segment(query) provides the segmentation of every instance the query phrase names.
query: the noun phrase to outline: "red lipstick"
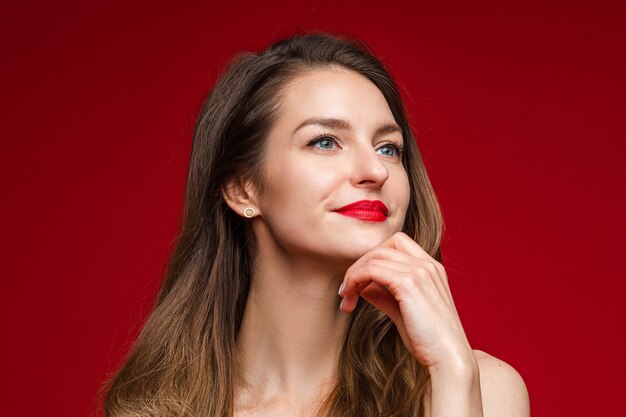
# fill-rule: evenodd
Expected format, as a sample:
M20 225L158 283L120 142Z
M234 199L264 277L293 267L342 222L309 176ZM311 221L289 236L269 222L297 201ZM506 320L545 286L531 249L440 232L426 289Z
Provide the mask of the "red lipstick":
M386 220L388 209L382 201L376 200L361 200L334 210L336 213L352 217L362 220L369 221L381 222Z

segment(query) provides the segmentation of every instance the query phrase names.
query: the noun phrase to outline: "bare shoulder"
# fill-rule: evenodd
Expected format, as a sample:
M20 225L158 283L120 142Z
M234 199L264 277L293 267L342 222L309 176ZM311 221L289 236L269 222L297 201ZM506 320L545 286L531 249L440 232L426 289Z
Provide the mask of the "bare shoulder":
M483 413L484 417L528 417L530 413L529 398L527 388L523 379L516 369L507 363L483 351L474 349L473 351L479 366L481 393L483 401Z

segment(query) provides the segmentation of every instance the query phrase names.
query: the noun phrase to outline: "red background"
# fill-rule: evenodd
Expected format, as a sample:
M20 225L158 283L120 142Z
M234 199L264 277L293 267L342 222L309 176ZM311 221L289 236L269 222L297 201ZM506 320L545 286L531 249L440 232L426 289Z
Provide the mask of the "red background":
M360 2L308 1L299 3L193 2L7 2L0 7L1 87L0 145L2 284L3 416L82 416L94 414L94 396L105 375L115 369L146 316L172 246L181 205L194 118L225 61L240 49L258 49L298 28L339 30L366 40L386 62L401 85L436 192L441 200L447 227L442 249L453 293L472 345L512 364L527 381L533 416L616 415L623 406L625 365L624 296L625 132L626 14L621 2L546 1L505 6L502 1L386 3L370 7Z

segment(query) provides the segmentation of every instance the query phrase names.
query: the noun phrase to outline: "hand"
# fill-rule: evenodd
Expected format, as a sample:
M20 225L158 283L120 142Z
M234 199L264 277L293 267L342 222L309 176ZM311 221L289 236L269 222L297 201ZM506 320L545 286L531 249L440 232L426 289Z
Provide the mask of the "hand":
M462 326L449 289L446 272L442 265L434 259L406 234L399 232L369 251L355 262L346 272L339 294L343 297L340 309L345 312L353 312L360 296L378 308L394 322L405 346L420 363L432 370L437 370L451 365L456 366L464 361L476 361Z

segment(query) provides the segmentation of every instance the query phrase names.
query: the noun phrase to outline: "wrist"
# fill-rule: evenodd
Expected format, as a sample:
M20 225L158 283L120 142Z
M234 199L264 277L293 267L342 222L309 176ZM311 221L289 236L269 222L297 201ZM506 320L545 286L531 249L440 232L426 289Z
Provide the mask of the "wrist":
M482 400L478 362L470 349L471 355L467 353L448 358L436 366L428 367L431 377L431 416L444 417L458 416L475 417L483 417Z
M479 371L478 363L472 350L470 348L469 350L450 355L446 360L434 364L428 367L428 370L432 378L445 377L449 376L457 379L462 378L474 379L474 377L478 375Z

